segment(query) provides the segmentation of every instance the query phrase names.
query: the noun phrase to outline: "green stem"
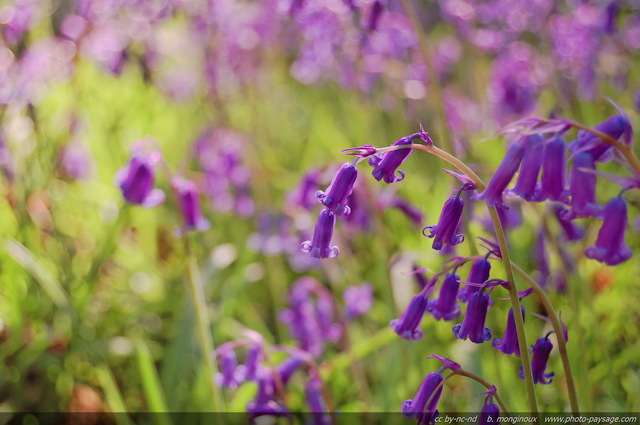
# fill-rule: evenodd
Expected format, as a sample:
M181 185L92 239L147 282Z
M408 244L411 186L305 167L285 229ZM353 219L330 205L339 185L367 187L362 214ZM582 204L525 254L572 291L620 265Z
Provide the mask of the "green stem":
M502 256L506 276L509 283L509 295L512 305L513 311L521 311L517 288L510 258L505 234L499 219L496 208L487 206L489 212L491 216ZM537 402L524 325L524 321L521 315L516 314L514 315L517 332L519 348L521 353L521 361L524 373L526 391L531 412L538 412ZM479 191L483 191L486 187L483 181L464 163L450 154L432 145L426 145L414 144L409 147L425 151L446 161L468 176L475 184Z
M574 415L579 414L579 407L575 383L563 334L563 326L550 300L545 292L534 279L529 276L524 270L514 263L511 264L513 268L534 290L539 300L543 305L551 321L557 336L558 348L563 365L571 409Z
M188 236L185 236L185 250L187 255L189 283L192 300L195 311L197 333L203 359L205 363L205 369L208 376L206 380L210 388L212 399L212 405L215 412L223 412L223 399L218 387L215 383L214 379L217 372L217 365L213 358L215 349L212 337L204 290L196 258L191 251Z

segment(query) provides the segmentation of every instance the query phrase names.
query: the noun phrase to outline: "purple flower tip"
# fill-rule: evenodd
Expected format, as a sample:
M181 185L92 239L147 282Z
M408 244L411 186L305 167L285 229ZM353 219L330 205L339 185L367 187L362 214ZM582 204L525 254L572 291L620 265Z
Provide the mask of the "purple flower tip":
M509 147L503 160L491 179L485 190L475 198L478 200L485 200L489 206L498 207L505 207L502 196L504 191L518 169L525 154L525 144L519 141Z
M424 359L429 359L433 358L438 360L442 362L446 368L448 368L453 371L458 371L461 367L461 365L445 357L435 354L433 354L429 356Z
M373 301L373 289L370 283L365 283L359 286L351 286L346 289L343 294L343 300L344 298L346 312L345 313L347 318L352 319L356 318L366 313L371 308Z
M518 357L520 357L520 351L517 337L517 333L513 309L510 309L508 315L508 320L504 335L502 339L495 339L492 344L493 348L506 354L514 354ZM525 310L523 306L521 306L521 310L523 321L525 317Z

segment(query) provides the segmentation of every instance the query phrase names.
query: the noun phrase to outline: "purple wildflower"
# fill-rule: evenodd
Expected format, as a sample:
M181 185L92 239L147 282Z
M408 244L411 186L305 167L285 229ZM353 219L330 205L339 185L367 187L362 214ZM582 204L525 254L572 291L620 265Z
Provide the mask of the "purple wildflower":
M454 273L450 273L445 276L439 295L439 298L429 301L426 309L438 320L451 321L460 315L460 308L456 303L456 299L459 287L459 276Z
M484 259L478 259L472 264L467 281L473 283L481 284L488 280L490 275L491 265L489 261L487 260L489 255L493 252L491 250ZM479 291L480 287L472 285L465 285L458 293L457 299L462 302L466 302L471 298L473 294Z
M541 191L537 200L541 201L549 199L556 201L563 200L563 195L565 191L566 168L565 147L565 140L559 136L548 141L544 145L542 165Z
M595 246L591 246L586 249L586 256L611 266L619 264L627 260L632 256L632 252L624 242L624 237L628 219L627 214L627 206L625 200L620 196L610 200L605 207L603 214L603 223L598 233Z
M319 214L318 220L314 230L314 233L311 241L306 241L302 243L301 248L303 252L309 253L312 258L333 258L339 255L339 248L336 246L330 246L331 241L335 224L336 216L332 212L327 209L323 209Z
M428 301L425 289L418 294L414 296L400 318L392 320L390 323L392 330L401 337L408 340L419 340L423 337L423 333L419 328L427 306Z
M485 200L488 205L494 207L506 207L503 201L502 196L504 191L518 169L525 153L525 148L522 143L516 142L509 147L503 160L491 179L488 185L484 191L475 198L478 200Z
M232 389L237 388L244 380L242 371L238 368L236 355L232 349L222 351L219 358L221 372L215 375L215 380L217 385L221 387L226 387Z
M330 416L327 413L327 407L322 392L322 383L319 378L314 376L305 383L305 392L307 403L309 407L309 411L312 412L313 420L314 425L328 425L332 423Z
M571 211L562 214L563 218L568 220L576 217L599 216L600 208L596 201L596 175L590 172L596 169L593 156L587 152L583 152L574 156L573 164L570 176Z
M279 403L275 400L275 388L273 375L271 370L265 370L258 378L258 390L255 398L247 404L247 411L253 419L254 418L263 415L282 415L288 413L287 409L283 404Z
M153 167L159 162L160 158L159 153L155 152L147 154L140 152L134 152L134 155L127 166L119 170L116 175L116 181L122 191L124 197L128 202L150 208L157 206L164 201L165 195L162 190L153 188L155 180L154 171Z
M414 225L418 226L422 223L423 215L421 211L415 206L410 203L405 199L399 196L394 196L392 200L389 202L390 206L396 208L405 214L411 221Z
M176 192L181 210L184 218L185 228L187 230L195 229L199 231L204 231L208 229L210 225L209 221L203 217L200 207L199 192L195 182L184 178L180 176L177 176L172 179L171 184Z
M462 324L455 324L452 329L455 337L459 339L465 339L469 338L472 342L479 344L484 342L492 338L491 328L485 327L486 318L490 300L489 295L482 290L473 294L469 302L466 313Z
M369 164L374 167L372 174L377 181L383 180L387 183L392 183L403 180L405 176L404 171L398 170L398 175L395 173L398 168L412 152L412 149L406 148L402 148L396 150L373 155L369 157ZM411 145L414 139L418 138L428 143L432 143L428 133L422 131L404 137L395 142L392 146L398 146Z
M402 405L402 412L406 417L418 419L418 424L421 425L433 424L439 413L436 408L443 389L441 384L444 380L442 376L442 372L447 369L456 370L460 368L458 364L442 357L433 355L427 358L432 357L442 361L445 365L436 372L431 372L426 376L413 399L405 400Z
M605 34L614 34L616 31L616 20L619 14L620 10L619 0L612 0L607 6L605 10L604 29Z
M456 234L461 222L464 202L460 195L466 186L463 185L456 195L447 200L444 205L437 226L426 226L422 231L425 236L429 238L435 238L432 245L433 250L441 250L445 244L453 246L464 242L464 234ZM424 230L429 230L430 234L426 235Z
M519 174L516 185L513 190L513 193L528 201L534 200L536 193L536 186L540 169L542 165L543 153L543 136L536 134L527 137L524 141L526 150L522 161Z
M250 346L246 356L245 362L240 368L243 372L245 381L253 381L257 380L261 366L260 367L261 363L264 358L264 350L261 344L256 343Z
M325 192L318 190L316 196L319 202L336 215L348 215L350 210L347 204L347 199L353 190L353 186L357 177L357 170L354 163L344 163L336 173L330 185Z
M508 315L508 319L504 335L502 339L495 339L492 344L493 348L506 354L514 354L518 357L520 357L520 351L517 337L517 333L513 308L510 308ZM525 310L523 306L521 306L521 310L523 321L525 317Z
M537 340L536 344L532 346L533 350L533 356L531 365L534 383L544 384L548 384L552 382L553 372L545 373L550 353L553 347L553 345L548 337L552 331L545 336ZM523 367L521 365L519 374L521 379L524 379Z
M583 152L588 152L593 158L595 162L605 162L610 161L613 157L613 152L612 145L603 141L600 137L581 129L578 133L578 139L568 144L569 150L575 154ZM621 115L616 115L595 126L595 130L608 135L614 139L618 139L624 136L630 139L631 126L627 118Z
M494 385L490 390L482 394L487 394L484 403L480 416L479 425L485 425L498 423L498 418L500 411L498 406L493 403L493 397L497 390Z
M346 288L343 294L343 298L345 305L345 314L348 319L354 319L366 313L371 308L373 301L372 285L368 283L364 283L359 286L350 286Z

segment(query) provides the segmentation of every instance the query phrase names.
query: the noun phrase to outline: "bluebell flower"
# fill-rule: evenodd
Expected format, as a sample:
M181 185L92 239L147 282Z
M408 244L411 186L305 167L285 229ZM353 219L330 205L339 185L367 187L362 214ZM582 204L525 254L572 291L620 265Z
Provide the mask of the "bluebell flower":
M327 414L327 407L322 392L322 383L317 376L313 376L305 383L305 394L308 407L310 412L312 412L313 422L314 425L329 425L332 423L330 415Z
M336 219L336 215L327 209L323 209L319 214L318 220L315 227L312 240L303 242L301 246L302 251L310 254L311 257L316 258L333 258L339 255L339 248L336 246L330 246Z
M520 357L520 351L518 341L513 308L510 308L508 315L508 319L503 338L501 339L496 338L492 344L493 348L506 354L514 354L518 357ZM525 317L525 310L523 306L521 306L521 310L523 321Z
M489 252L485 258L475 260L471 267L467 281L473 283L481 284L488 280L490 275L491 265L487 259L491 252ZM466 302L470 299L472 295L480 290L480 287L472 285L464 285L463 287L458 293L457 299L462 302Z
M583 130L579 130L577 140L570 142L568 146L569 150L575 154L583 152L588 152L595 162L605 162L610 161L613 157L613 146L605 142L598 136L590 132ZM600 132L608 135L612 138L616 140L622 137L630 138L631 126L627 118L621 115L616 115L595 126L594 129Z
M490 299L487 293L483 290L474 293L469 301L466 313L462 324L455 324L452 329L455 337L459 339L465 339L469 338L472 342L480 344L492 338L492 330L485 326L486 318Z
M409 304L399 319L395 319L390 322L390 326L393 330L396 333L403 338L409 340L418 340L422 338L423 334L419 327L426 310L428 301L425 289L420 293L413 297Z
M533 355L531 364L534 383L544 384L548 384L552 382L553 372L545 373L550 353L553 347L553 345L548 338L552 331L545 336L537 340L536 344L532 346ZM524 379L523 367L521 365L519 374L521 379Z
M485 200L488 205L494 207L505 207L502 196L504 191L518 169L525 153L525 147L521 140L510 145L500 165L492 177L489 183L484 191L475 198L478 200Z
M566 196L565 192L566 170L565 141L562 137L557 137L545 142L542 161L542 166L541 189L539 194L537 200L541 201L549 199L555 201L564 201Z
M445 244L453 246L462 243L465 235L457 233L462 217L464 202L460 195L462 189L455 195L446 201L443 208L437 226L426 226L422 231L425 236L429 238L435 238L431 247L435 250L441 250ZM430 234L426 235L424 230L429 230Z
M392 151L374 154L369 157L369 164L374 167L372 174L377 181L383 180L387 183L393 183L404 179L405 173L397 168L409 157L413 150L409 148L403 148ZM428 143L432 143L428 133L422 131L404 137L395 142L393 146L411 145L414 139L420 139Z
M413 399L404 400L402 407L402 413L409 418L416 418L419 425L433 424L439 413L436 407L442 392L442 385L443 379L442 372L447 369L456 370L460 368L460 365L445 358L435 355L426 358L437 358L446 365L442 367L436 372L431 372L426 376Z
M336 173L331 183L325 192L320 190L316 192L316 196L319 202L336 215L346 215L351 211L347 205L347 200L353 189L357 176L357 170L354 163L344 163Z
M439 298L429 301L427 305L427 310L438 320L451 321L460 315L460 309L456 302L456 300L459 288L459 276L454 273L446 274L439 294Z
M219 356L220 368L220 372L216 374L215 381L218 386L233 389L237 388L244 380L243 375L237 365L237 358L234 351L232 349L228 349L221 352Z
M275 386L274 384L273 371L269 370L266 370L257 378L258 388L255 398L247 404L247 411L253 419L254 418L263 415L284 415L288 413L288 409L281 403L276 400Z
M598 217L600 212L600 207L596 201L596 175L589 171L596 171L595 162L593 156L588 151L574 155L573 164L570 175L570 180L571 210L561 214L564 219L569 220L578 217Z
M164 201L165 195L163 191L159 189L154 189L155 177L154 167L159 161L160 157L157 152L146 154L140 151L135 152L129 163L126 167L119 170L116 175L116 181L122 192L123 196L128 202L150 208L157 206Z
M500 411L499 407L493 402L493 397L497 390L494 385L490 390L482 394L487 394L487 398L486 396L483 407L480 414L479 425L483 425L494 424L498 423L498 419Z
M195 229L199 231L204 231L208 229L210 225L209 221L202 215L199 198L199 192L195 182L191 181L179 176L177 176L172 179L171 184L175 191L178 198L178 202L184 219L185 230Z
M599 231L595 245L587 248L585 253L587 257L604 263L611 266L619 264L627 260L632 256L632 252L625 243L624 238L628 220L627 213L627 206L625 200L620 196L610 200L605 207L603 213L603 223Z
M528 201L533 201L536 197L536 189L538 177L542 164L544 147L543 143L544 139L541 135L534 134L523 139L522 143L525 143L525 151L516 185L513 190L513 193Z

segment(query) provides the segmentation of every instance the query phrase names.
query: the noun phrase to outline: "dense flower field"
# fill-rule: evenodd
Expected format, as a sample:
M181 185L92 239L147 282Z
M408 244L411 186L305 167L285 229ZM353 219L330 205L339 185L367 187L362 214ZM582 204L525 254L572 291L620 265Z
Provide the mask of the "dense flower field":
M0 5L0 403L0 412L79 412L128 412L115 416L117 423L131 423L139 412L241 412L242 419L292 421L296 412L309 412L308 423L341 423L335 412L386 413L402 422L432 423L445 413L481 412L480 424L516 412L640 412L640 254L640 167L633 130L640 124L640 5L634 1L474 0L13 0Z

